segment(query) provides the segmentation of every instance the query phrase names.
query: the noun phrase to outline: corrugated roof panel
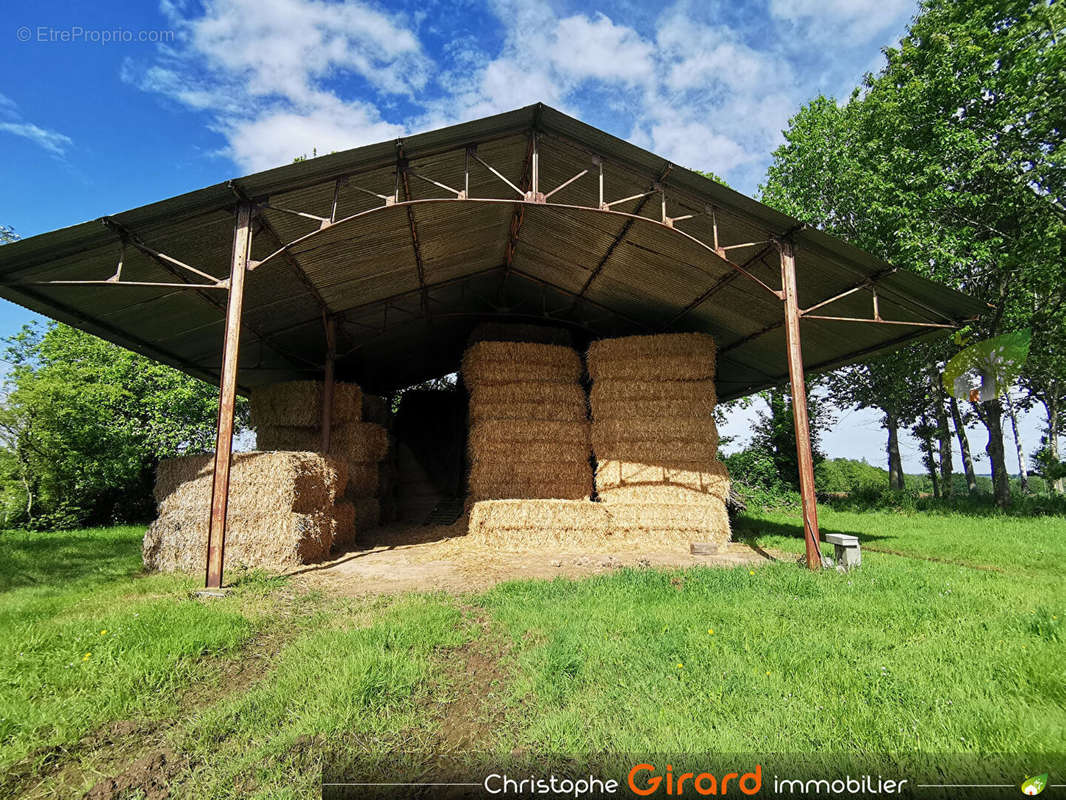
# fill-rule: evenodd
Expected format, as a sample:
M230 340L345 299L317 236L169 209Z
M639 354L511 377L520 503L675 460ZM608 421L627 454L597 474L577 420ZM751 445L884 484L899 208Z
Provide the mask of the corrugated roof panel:
M728 398L784 377L782 301L679 232L713 244L715 212L719 245L724 247L791 234L795 243L800 302L810 306L873 277L878 280L881 317L904 321L962 320L984 309L963 295L903 271L893 273L885 262L701 176L542 105L405 138L402 148L414 172L457 190L464 189L468 146L509 181L525 189L533 129L539 130L539 190L548 193L583 170L587 173L551 197L552 202L587 207L579 209L520 203L514 190L479 163L470 162L470 194L497 203L417 203L410 206L421 250L424 284L420 284L406 206L384 207L384 201L357 188L391 196L396 187L398 142L387 142L295 163L114 215L127 232L160 252L219 278L228 275L237 197L270 203L254 224L252 258L259 262L285 244L285 252L250 271L246 284L241 386L314 372L325 357L321 302L333 313L353 309L342 324L347 374L383 389L453 368L466 332L487 316L568 324L590 336L663 329L713 331L725 349L719 371L722 395ZM0 247L0 295L213 381L220 357L225 293L138 287L37 285L33 281L105 279L115 272L122 232L97 220ZM804 323L804 360L809 367L845 361L922 334L927 329L807 319ZM128 248L123 279L165 282L202 279ZM645 192L663 175L668 217L695 216L675 223L676 231L660 225L661 198L658 193L612 207L644 218L599 213L599 168L594 159L603 159L605 202ZM824 307L825 314L866 317L873 311L869 292L859 291ZM747 269L774 289L781 284L776 248ZM451 196L447 190L408 174L409 195L419 201ZM363 214L320 231L320 221L279 209L328 218L336 190L338 219ZM512 219L522 220L511 270L505 273ZM730 249L728 259L743 265L759 248ZM704 302L682 313L714 287Z

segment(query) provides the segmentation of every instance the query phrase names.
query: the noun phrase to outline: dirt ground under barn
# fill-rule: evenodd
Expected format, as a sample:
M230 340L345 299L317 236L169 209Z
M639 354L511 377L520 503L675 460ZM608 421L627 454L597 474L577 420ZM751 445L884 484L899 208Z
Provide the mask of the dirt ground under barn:
M650 546L648 542L607 542L595 548L574 547L519 551L492 549L462 541L467 527L463 519L451 526L417 525L391 525L368 532L357 547L336 555L332 560L295 569L291 573L298 584L340 595L355 596L419 591L476 592L507 580L566 578L578 578L626 567L681 568L696 566L729 567L764 564L780 556L748 543L732 542L713 555L691 555L687 546L672 543Z

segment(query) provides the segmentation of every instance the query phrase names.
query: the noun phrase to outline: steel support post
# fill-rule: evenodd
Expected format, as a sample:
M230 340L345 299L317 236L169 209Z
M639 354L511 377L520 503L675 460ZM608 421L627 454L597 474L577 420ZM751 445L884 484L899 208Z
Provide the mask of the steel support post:
M238 204L232 254L222 365L220 380L220 391L206 567L206 588L211 589L222 589L224 549L229 490L240 337L244 284L250 255L252 204L242 202Z
M821 568L820 533L818 524L812 453L800 329L800 315L797 295L795 261L793 246L790 241L782 240L779 244L788 361L797 451L797 458L801 495L807 566L813 571Z
M324 319L326 343L326 353L322 400L322 420L321 424L322 442L322 452L328 454L330 450L331 440L332 411L335 379L336 341L336 324L333 316L327 315Z

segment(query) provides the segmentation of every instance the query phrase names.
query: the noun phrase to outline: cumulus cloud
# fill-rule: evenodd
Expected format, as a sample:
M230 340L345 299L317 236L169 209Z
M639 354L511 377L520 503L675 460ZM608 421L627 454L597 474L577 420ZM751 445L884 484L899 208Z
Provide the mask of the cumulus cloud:
M749 191L759 178L787 120L800 104L833 81L843 82L870 59L871 41L898 20L914 0L767 0L770 14L746 29L715 6L678 0L658 13L635 17L630 6L559 15L548 0L486 0L476 11L495 22L494 36L475 35L458 24L443 46L428 47L431 36L418 26L432 23L433 36L446 24L437 8L405 18L384 13L363 0L210 0L195 8L178 0L164 0L163 9L180 35L177 43L161 46L153 63L125 65L125 80L204 114L227 141L222 152L249 171L272 167L314 147L321 151L340 149L503 111L541 101L600 125L685 166L713 170ZM847 36L836 48L800 48L796 33L810 41ZM859 48L861 65L839 66L848 48Z

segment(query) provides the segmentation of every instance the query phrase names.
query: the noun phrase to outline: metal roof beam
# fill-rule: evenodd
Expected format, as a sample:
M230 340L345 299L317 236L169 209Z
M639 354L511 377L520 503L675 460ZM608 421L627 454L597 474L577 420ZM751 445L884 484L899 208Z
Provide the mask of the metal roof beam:
M421 294L421 308L423 316L428 319L431 315L425 277L425 271L414 214L412 206L408 205L405 209ZM398 179L403 189L404 201L409 201L411 197L410 186L408 174L408 161L405 153L403 139L396 141L396 166Z

